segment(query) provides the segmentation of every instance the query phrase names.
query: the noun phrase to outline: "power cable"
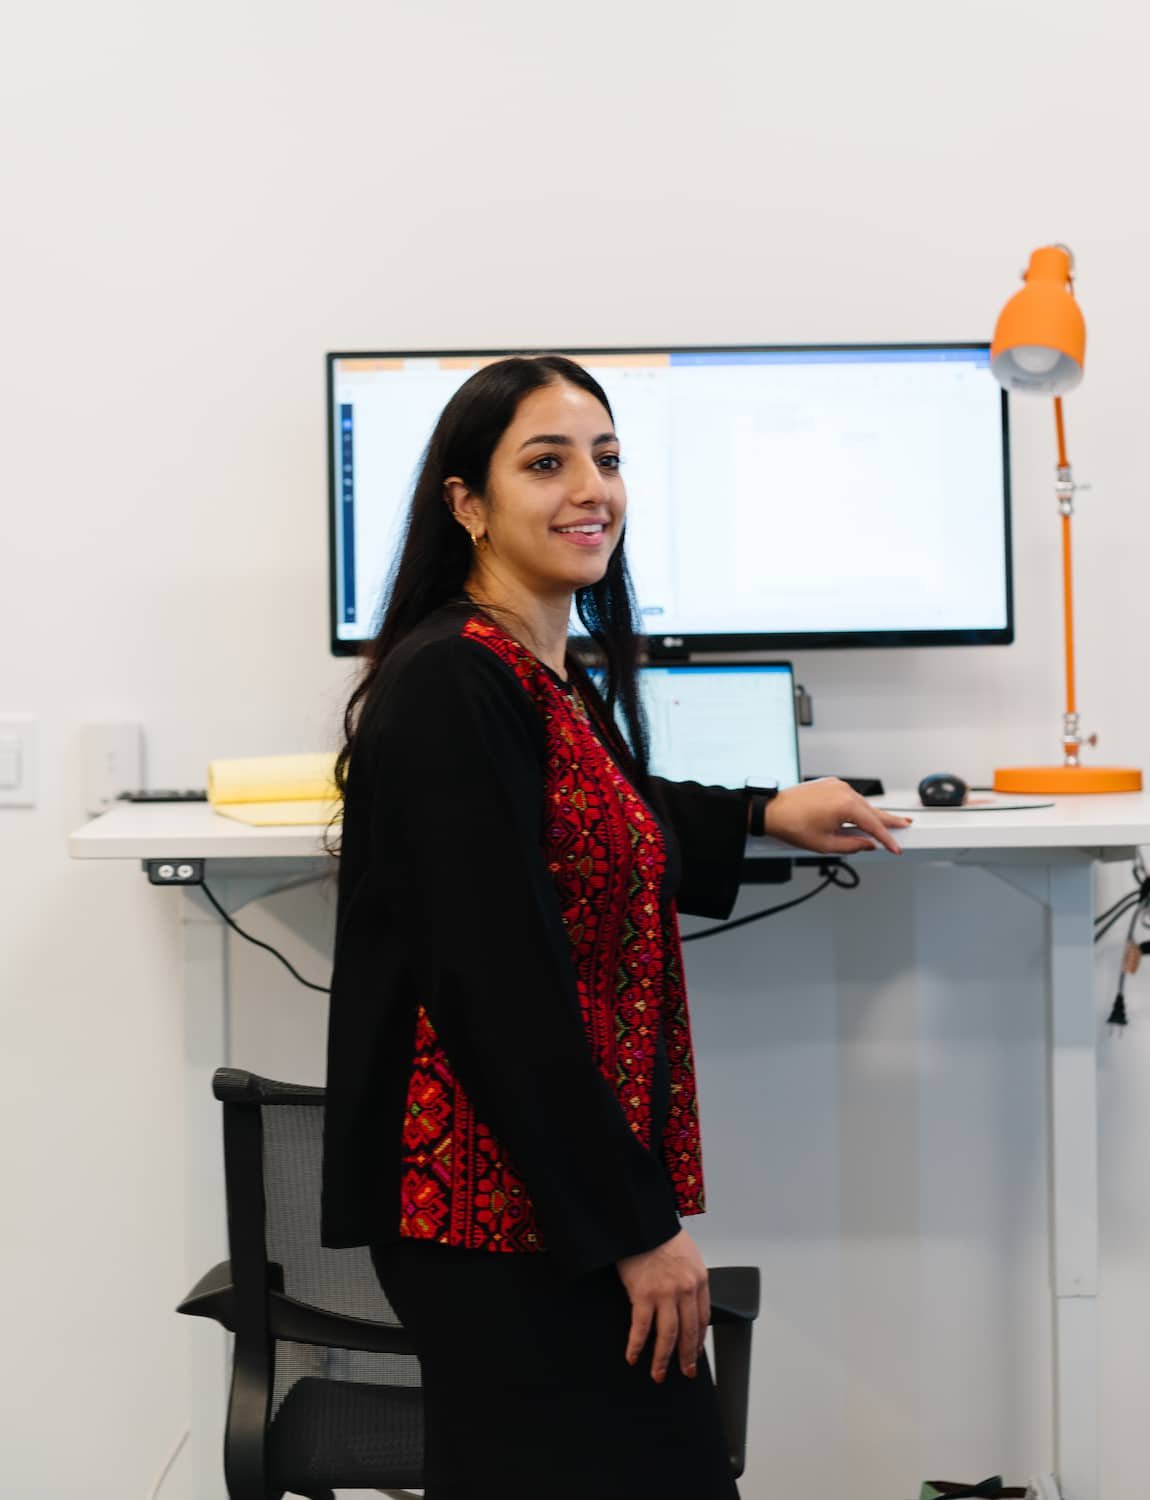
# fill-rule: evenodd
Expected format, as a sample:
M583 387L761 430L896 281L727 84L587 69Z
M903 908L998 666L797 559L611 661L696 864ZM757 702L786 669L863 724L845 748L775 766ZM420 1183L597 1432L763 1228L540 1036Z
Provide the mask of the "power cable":
M684 935L681 940L684 945L729 932L788 911L813 899L832 886L848 890L857 889L861 878L857 870L839 859L826 859L818 864L822 880L814 889L790 900L739 918ZM1133 874L1137 884L1136 889L1125 893L1106 910L1094 917L1094 943L1100 942L1126 914L1132 912L1126 948L1130 947L1139 915L1150 915L1150 878L1139 851L1133 865ZM330 994L330 987L307 980L278 949L247 932L234 921L205 882L200 883L205 896L230 928L246 941L272 954L301 985L316 992ZM1116 1024L1125 1024L1125 1010L1123 997L1125 969L1111 1019ZM1144 950L1150 952L1150 942Z
M839 860L828 860L818 865L823 879L814 889L797 898L751 914L683 936L681 940L683 944L725 933L784 912L813 899L831 886L852 890L857 888L861 881L859 871Z
M201 888L209 901L225 921L238 935L254 945L267 951L277 958L301 984L310 989L325 994L330 994L330 987L320 985L309 981L301 975L284 955L271 945L256 938L242 929L232 918L213 894L205 882L201 882Z
M149 1500L157 1500L162 1488L176 1461L190 1437L190 1429L185 1429L169 1455L159 1475L149 1493Z

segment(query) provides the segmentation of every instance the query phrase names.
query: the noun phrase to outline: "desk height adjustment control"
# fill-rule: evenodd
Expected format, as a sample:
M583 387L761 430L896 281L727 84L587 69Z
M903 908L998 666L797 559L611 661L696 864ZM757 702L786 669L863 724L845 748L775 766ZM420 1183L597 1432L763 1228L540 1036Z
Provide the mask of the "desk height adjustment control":
M200 885L203 881L203 859L149 859L142 862L150 883L157 885L184 886Z

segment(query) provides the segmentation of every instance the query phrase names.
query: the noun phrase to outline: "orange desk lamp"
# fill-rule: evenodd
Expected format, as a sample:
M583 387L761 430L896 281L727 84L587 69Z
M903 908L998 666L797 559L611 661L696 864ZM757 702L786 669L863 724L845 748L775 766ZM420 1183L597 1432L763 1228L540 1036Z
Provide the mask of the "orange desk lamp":
M1007 390L1053 396L1058 449L1055 491L1061 521L1063 576L1066 701L1062 734L1063 762L1059 765L1004 768L995 771L994 790L1015 794L1057 794L1141 791L1142 775L1138 769L1082 766L1079 758L1082 745L1094 745L1098 737L1081 735L1076 692L1072 573L1071 526L1076 488L1066 450L1062 395L1079 385L1084 370L1085 322L1073 293L1073 258L1066 246L1054 245L1035 250L1023 278L1025 285L1008 301L998 320L991 348L991 371Z

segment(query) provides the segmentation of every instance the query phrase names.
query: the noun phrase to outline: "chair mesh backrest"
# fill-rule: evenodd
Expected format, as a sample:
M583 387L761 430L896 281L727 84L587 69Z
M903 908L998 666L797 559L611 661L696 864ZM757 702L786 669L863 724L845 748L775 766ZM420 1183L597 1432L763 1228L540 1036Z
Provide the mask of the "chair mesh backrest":
M399 1321L379 1286L367 1249L327 1249L320 1242L320 1220L323 1106L274 1105L262 1107L264 1184L266 1207L265 1244L268 1259L282 1267L284 1293L297 1300L334 1313L397 1325ZM278 1342L276 1352L276 1376L272 1410L273 1418L293 1385L306 1376L379 1385L419 1387L419 1362L412 1356Z

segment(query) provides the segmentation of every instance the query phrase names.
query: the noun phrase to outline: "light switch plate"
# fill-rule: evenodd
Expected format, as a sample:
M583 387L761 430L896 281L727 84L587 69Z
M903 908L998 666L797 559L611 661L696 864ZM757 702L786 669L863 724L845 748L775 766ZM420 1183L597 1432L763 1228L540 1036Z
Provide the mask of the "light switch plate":
M8 715L0 719L0 806L31 807L35 805L37 769L37 721L32 715Z

